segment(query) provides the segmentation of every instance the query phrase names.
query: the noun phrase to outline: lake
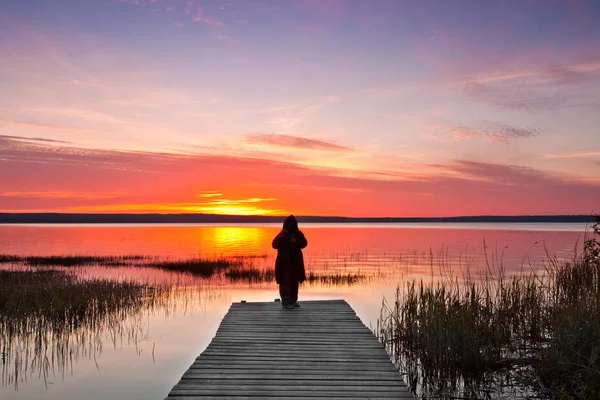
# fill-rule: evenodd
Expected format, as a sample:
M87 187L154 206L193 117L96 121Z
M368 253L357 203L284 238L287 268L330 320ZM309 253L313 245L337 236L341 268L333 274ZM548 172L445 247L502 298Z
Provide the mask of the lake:
M30 368L15 377L14 364L2 365L1 399L105 399L109 398L162 399L211 340L230 303L236 301L271 301L279 295L273 283L234 283L147 268L89 266L76 268L77 273L86 277L104 277L176 285L176 289L152 306L125 316L118 325L109 325L93 334L81 333L70 339L67 361L64 365L49 358L44 370ZM541 270L549 255L560 259L568 259L581 248L586 228L585 224L440 223L436 224L309 224L301 225L309 244L305 251L306 267L312 271L356 271L369 277L356 284L338 284L310 283L301 288L300 299L346 299L367 326L375 326L384 299L392 300L397 287L412 279L434 280L442 273L452 270L458 273L467 269L474 272L502 265L509 274L531 269ZM279 230L279 225L269 224L239 225L6 225L0 226L0 254L29 255L143 255L174 259L198 256L251 256L264 268L271 268L274 252L270 242Z

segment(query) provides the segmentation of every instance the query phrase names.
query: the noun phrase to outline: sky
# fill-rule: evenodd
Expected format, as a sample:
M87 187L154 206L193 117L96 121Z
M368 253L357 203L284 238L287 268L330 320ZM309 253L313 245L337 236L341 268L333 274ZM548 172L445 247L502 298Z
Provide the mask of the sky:
M0 6L0 212L137 213L205 213L265 215L422 216L549 214L588 214L600 211L600 21L600 1L550 0L488 1L312 0L2 0Z

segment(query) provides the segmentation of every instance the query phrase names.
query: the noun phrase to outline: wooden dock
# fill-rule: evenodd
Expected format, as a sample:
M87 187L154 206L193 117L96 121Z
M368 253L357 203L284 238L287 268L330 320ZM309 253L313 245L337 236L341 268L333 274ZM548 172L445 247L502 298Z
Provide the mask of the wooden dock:
M210 399L324 399L408 399L413 397L382 346L373 334L361 321L350 306L344 300L302 302L300 308L285 310L278 302L260 303L236 303L232 304L210 345L195 361L169 393L167 400Z

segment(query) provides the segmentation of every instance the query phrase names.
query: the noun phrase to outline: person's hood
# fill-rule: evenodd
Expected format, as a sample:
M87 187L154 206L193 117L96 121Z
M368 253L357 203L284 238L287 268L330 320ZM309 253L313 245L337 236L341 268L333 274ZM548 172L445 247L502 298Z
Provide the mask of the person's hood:
M298 223L296 218L292 215L290 215L284 220L283 225L283 229L286 229L291 232L295 232L298 231Z

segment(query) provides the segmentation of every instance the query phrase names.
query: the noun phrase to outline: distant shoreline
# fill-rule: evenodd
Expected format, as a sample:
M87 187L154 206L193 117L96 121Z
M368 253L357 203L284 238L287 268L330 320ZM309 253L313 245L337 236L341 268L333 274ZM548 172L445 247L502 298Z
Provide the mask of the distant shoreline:
M141 224L152 224L163 223L167 224L180 223L278 223L282 221L283 216L247 216L203 214L73 214L51 213L0 213L0 224L39 224L43 223L60 224L122 224L126 223ZM484 216L425 217L366 217L362 218L329 216L298 216L299 221L305 223L440 223L444 222L455 223L474 223L478 222L491 223L594 223L594 217L590 215L533 215L499 216L488 215Z

